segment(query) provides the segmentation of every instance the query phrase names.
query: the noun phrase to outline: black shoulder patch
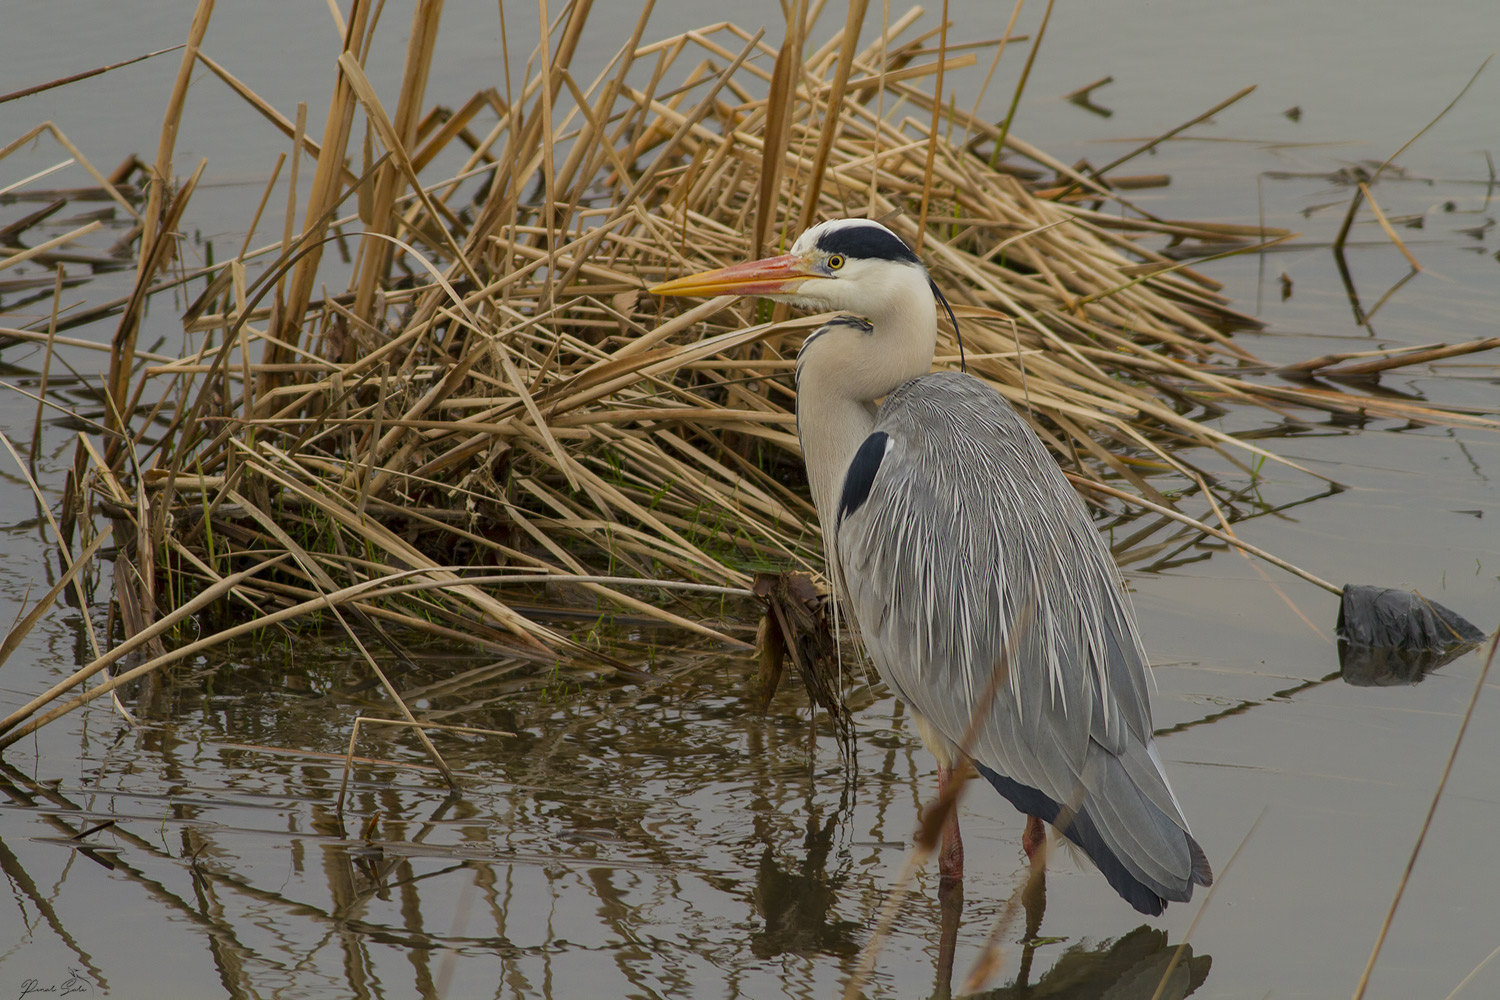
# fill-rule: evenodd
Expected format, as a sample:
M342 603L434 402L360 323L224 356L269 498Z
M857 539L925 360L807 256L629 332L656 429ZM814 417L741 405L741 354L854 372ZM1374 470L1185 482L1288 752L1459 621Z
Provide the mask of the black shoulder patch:
M818 250L828 253L840 253L851 259L884 259L920 265L920 259L902 240L883 226L873 222L865 223L854 222L831 229L820 236L817 243Z
M859 509L868 498L875 477L886 454L889 435L884 432L876 431L869 435L858 449L847 470L840 502L837 523L841 524L844 518Z

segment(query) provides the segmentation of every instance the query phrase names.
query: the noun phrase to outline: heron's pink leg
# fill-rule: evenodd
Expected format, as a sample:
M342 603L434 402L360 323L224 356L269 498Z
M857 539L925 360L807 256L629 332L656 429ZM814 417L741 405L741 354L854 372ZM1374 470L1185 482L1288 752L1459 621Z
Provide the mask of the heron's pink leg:
M960 834L956 803L944 821L939 857L939 870L942 881L963 879L963 848ZM962 780L961 764L954 768L940 763L938 767L938 779L939 801L946 801L949 785L955 778L955 771L959 771L958 780Z
M1029 860L1033 866L1045 862L1046 831L1043 822L1037 816L1028 816L1022 839L1022 845Z

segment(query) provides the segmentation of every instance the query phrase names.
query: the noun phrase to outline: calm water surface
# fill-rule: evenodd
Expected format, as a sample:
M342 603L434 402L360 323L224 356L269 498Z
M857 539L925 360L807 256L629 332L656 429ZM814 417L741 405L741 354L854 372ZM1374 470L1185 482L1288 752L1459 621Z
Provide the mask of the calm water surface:
M900 869L933 769L907 717L882 688L855 688L859 737L852 771L826 736L811 749L801 690L783 691L766 717L753 712L750 660L621 624L620 649L664 678L651 687L564 673L541 689L502 664L434 651L399 679L432 718L514 734L441 738L462 787L451 795L423 764L406 736L367 734L342 823L333 810L352 716L381 707L356 656L339 642L255 649L185 667L131 704L144 725L133 730L103 706L70 717L7 751L0 767L0 862L9 892L0 921L0 997L53 986L113 997L825 997L838 995ZM1334 599L1307 584L1163 528L1123 548L1140 524L1111 525L1152 653L1162 750L1180 798L1222 878L1214 895L1144 924L1093 871L1060 857L1047 875L1044 912L1008 922L993 997L1150 997L1193 919L1189 957L1163 996L1317 998L1351 994L1418 831L1482 664L1472 653L1416 685L1352 686L1335 677ZM1409 269L1373 223L1356 227L1348 279L1371 321L1360 327L1327 246L1351 192L1332 173L1391 153L1449 103L1500 38L1491 3L1158 4L1059 4L1015 130L1063 160L1105 162L1254 82L1257 93L1124 171L1171 173L1173 184L1135 199L1163 217L1270 223L1306 234L1294 247L1204 266L1268 331L1241 340L1273 364L1327 353L1493 336L1500 300L1489 156L1497 154L1500 71L1485 71L1467 98L1399 161L1409 174L1376 185L1383 206L1427 270L1391 292ZM1333 579L1416 588L1493 630L1500 619L1500 437L1488 432L1302 417L1294 427L1261 410L1228 412L1223 429L1268 435L1276 452L1350 488L1329 496L1322 480L1268 463L1255 478L1212 456L1197 459L1244 492L1241 535ZM1500 821L1500 691L1485 691L1373 980L1371 997L1445 997L1500 944L1500 881L1491 846ZM182 41L193 5L134 0L106 6L11 4L0 28L0 92ZM194 82L176 168L211 160L188 224L224 254L236 248L282 140L206 74ZM270 15L262 5L219 5L204 47L286 113L305 99L318 135L338 41L322 4ZM51 118L106 170L132 151L149 159L178 57L170 55L70 88L0 106L0 144ZM970 860L955 960L955 989L1025 876L1018 814L977 784L962 805ZM0 618L12 619L57 573L31 494L8 459L0 463ZM930 872L906 901L867 990L870 996L930 996L936 991L943 910ZM428 100L454 105L502 76L495 5L449 3ZM82 613L75 605L53 612L0 671L0 707L7 712L91 657ZM1500 398L1495 357L1480 355L1387 376L1377 391L1495 411ZM731 16L754 28L777 8L660 3L648 37ZM55 504L77 430L55 420L44 426L38 475ZM388 8L373 75L389 91L399 71L407 10ZM584 56L602 62L634 20L633 4L595 13ZM23 451L32 436L34 403L0 391L0 424ZM46 142L0 164L0 188L64 158ZM0 356L0 379L34 389L39 352L11 345ZM965 38L998 35L1005 21L988 4L953 5ZM534 7L505 5L516 67L536 34ZM174 349L177 319L163 296L146 319L148 335ZM1060 95L1108 74L1116 80L1093 94L1107 119L1063 102ZM1000 116L1025 50L1012 51L985 101ZM70 291L91 304L124 293L129 275L115 274ZM1500 996L1500 963L1483 969L1459 996ZM29 322L41 306L0 298L0 326ZM962 105L973 103L984 68L949 77ZM67 355L84 375L106 368L103 354ZM76 167L31 186L86 184ZM106 341L109 325L71 333ZM101 623L106 580L89 611ZM29 208L0 205L0 223Z

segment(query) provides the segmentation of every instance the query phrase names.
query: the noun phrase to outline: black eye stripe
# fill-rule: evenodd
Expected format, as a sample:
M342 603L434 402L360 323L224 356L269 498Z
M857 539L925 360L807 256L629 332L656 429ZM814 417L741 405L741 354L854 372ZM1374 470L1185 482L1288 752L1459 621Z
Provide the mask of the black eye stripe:
M816 246L818 250L831 255L835 254L854 259L880 259L919 264L920 260L905 243L884 227L874 223L860 224L856 223L833 228L819 236Z

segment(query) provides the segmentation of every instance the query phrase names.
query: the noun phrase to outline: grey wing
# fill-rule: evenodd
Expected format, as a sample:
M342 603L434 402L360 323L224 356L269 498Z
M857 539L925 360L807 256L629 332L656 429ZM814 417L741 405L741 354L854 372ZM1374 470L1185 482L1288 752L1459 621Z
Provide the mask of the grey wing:
M996 392L970 377L947 372L912 380L887 399L870 439L882 436L878 463L869 441L850 468L835 534L848 605L881 677L950 743L964 746L985 775L1023 810L1048 820L1078 813L1080 830L1069 831L1123 893L1107 865L1116 862L1158 897L1187 899L1193 880L1205 883L1209 872L1162 772L1152 741L1144 656L1117 570L1078 498L1032 431ZM1091 825L1112 858L1103 858L1080 838Z

